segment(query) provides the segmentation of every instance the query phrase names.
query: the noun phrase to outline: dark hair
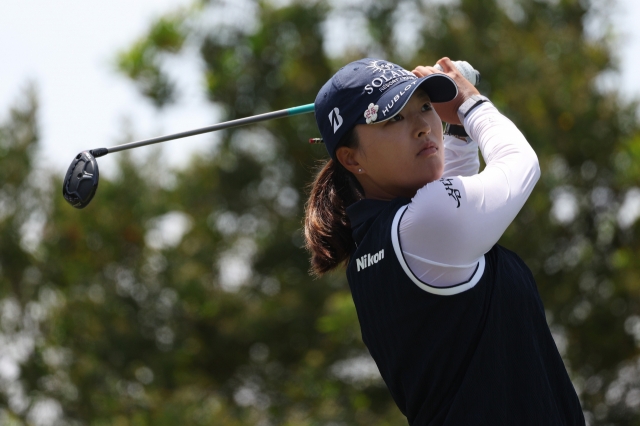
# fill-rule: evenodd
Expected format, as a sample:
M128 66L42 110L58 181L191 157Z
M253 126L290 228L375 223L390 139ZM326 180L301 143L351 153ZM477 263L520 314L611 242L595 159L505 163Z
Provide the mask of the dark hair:
M311 270L315 275L320 276L342 264L348 263L351 254L355 247L350 222L346 213L346 208L355 202L364 198L364 190L353 174L344 168L339 161L331 159L321 164L314 180L310 186L310 195L305 207L305 217L304 226L306 247L311 255ZM341 138L338 147L343 146L357 148L359 143L354 127Z

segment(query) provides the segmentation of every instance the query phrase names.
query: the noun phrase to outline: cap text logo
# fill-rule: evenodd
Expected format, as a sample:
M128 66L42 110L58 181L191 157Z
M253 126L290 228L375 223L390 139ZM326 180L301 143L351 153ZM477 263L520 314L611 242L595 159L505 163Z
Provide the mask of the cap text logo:
M330 121L333 126L334 134L336 133L343 123L343 119L339 114L339 110L336 106L330 113L328 117Z
M390 87L409 80L417 79L417 77L412 73L396 65L376 60L377 61L371 61L367 68L371 69L373 74L377 75L370 83L365 86L364 91L368 94L372 94L376 88L381 92L383 92Z
M394 65L383 61L375 60L374 61L370 61L369 65L366 67L372 69L374 73L377 72L383 73L388 70L392 70L394 67Z

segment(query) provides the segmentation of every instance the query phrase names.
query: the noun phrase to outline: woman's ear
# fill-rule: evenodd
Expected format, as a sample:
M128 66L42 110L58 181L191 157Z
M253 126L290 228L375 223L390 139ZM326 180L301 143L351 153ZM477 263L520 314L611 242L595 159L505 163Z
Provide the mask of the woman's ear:
M357 150L353 148L343 146L336 149L336 158L342 165L346 169L350 172L355 175L362 174L364 170L357 160Z

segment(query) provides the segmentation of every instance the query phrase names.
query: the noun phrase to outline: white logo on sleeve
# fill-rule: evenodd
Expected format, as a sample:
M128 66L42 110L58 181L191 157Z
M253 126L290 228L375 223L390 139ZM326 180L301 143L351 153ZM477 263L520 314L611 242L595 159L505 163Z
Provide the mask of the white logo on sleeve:
M364 255L356 259L357 267L357 272L379 262L384 258L384 249L383 249L373 255L369 254Z
M339 114L340 110L336 107L330 112L329 116L328 116L331 123L333 125L334 133L335 134L339 128L340 128L343 123L343 119Z

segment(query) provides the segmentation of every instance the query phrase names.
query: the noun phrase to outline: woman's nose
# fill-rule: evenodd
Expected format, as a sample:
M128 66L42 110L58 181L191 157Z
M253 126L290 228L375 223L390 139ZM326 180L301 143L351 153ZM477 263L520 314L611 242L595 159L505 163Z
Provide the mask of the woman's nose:
M414 119L415 123L415 129L414 133L417 138L427 135L431 134L431 127L427 119L421 114L417 114Z

